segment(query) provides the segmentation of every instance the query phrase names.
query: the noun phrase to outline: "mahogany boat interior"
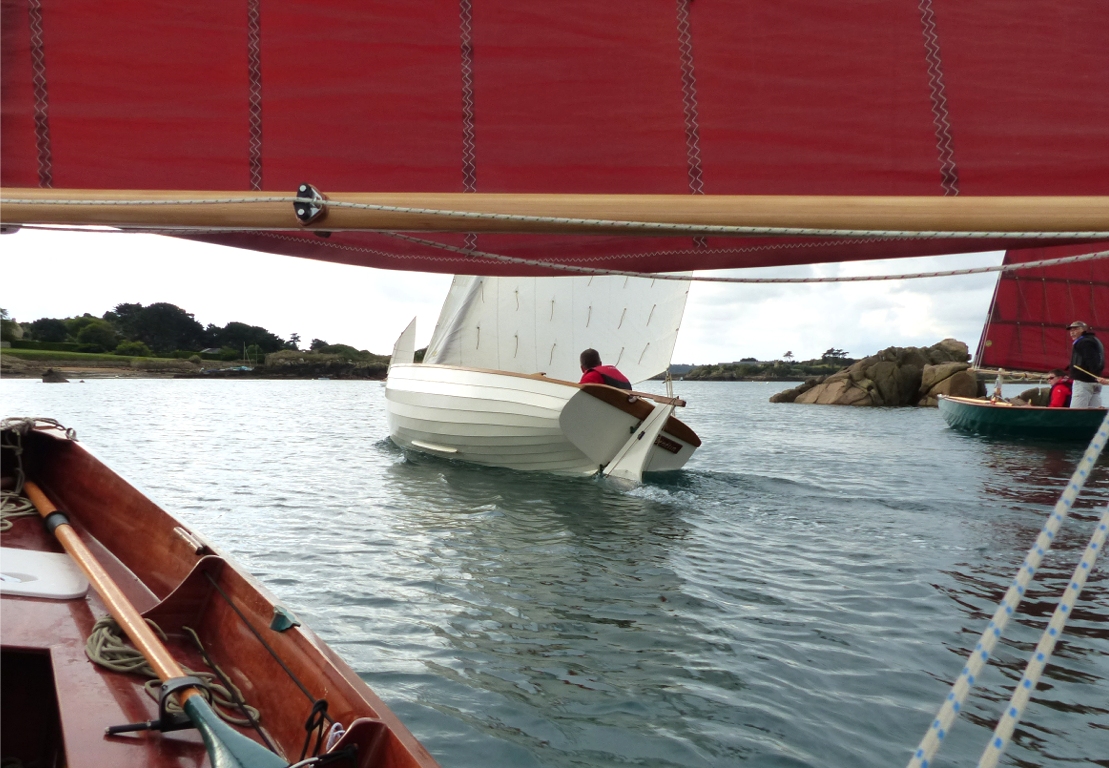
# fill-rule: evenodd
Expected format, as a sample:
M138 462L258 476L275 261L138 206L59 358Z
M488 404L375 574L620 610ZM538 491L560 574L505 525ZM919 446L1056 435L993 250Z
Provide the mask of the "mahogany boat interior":
M134 606L165 633L165 645L183 668L207 672L206 655L241 692L244 700L259 711L258 728L235 726L237 731L277 752L289 764L318 752L330 758L326 764L353 768L435 766L435 761L357 674L311 631L295 623L260 584L237 569L204 540L153 503L59 429L37 428L22 437L21 457L12 448L12 432L4 433L3 488L13 490L21 469L69 519L70 524ZM188 728L169 732L143 731L106 736L107 727L158 719L158 703L144 691L145 677L104 669L86 657L86 641L98 619L108 613L100 596L91 588L84 596L68 599L2 594L3 693L2 710L3 758L43 767L204 766L209 759L199 732ZM18 549L61 554L62 548L38 515L16 518L0 540L6 554ZM308 733L305 722L327 702L321 726ZM337 722L345 732L329 753L324 742ZM195 630L203 651L184 628ZM5 587L20 578L5 573Z

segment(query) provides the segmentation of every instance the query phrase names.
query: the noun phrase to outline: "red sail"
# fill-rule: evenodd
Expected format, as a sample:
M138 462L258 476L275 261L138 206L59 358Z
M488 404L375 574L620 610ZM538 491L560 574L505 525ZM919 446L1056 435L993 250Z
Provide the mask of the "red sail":
M1066 368L1071 358L1071 340L1065 327L1076 320L1087 323L1104 341L1109 333L1109 258L1001 273L976 357L978 367L1042 372L1055 368ZM1109 242L1099 244L1024 250L1007 252L1004 263L1011 264L1109 250Z
M447 1L228 0L2 0L0 180L5 187L293 191L303 181L327 191L821 195L1109 195L1109 63L1105 43L1109 6L1102 0L1009 0L833 3L689 0L471 0ZM997 243L912 240L480 236L438 237L442 243L523 257L618 269L687 270L988 250ZM532 272L378 235L256 234L214 237L244 247L379 267L452 272Z

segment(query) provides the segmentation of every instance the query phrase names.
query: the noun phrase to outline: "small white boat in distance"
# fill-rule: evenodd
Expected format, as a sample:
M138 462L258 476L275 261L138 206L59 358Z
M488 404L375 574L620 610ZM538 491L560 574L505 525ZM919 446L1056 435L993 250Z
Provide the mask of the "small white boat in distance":
M499 278L456 276L423 363L414 364L415 320L402 334L395 346L386 386L387 415L391 439L405 449L489 466L583 476L601 473L636 485L644 473L679 470L701 443L695 432L672 414L684 401L596 384L577 384L578 353L591 345L636 383L668 369L689 282L605 277L583 278Z

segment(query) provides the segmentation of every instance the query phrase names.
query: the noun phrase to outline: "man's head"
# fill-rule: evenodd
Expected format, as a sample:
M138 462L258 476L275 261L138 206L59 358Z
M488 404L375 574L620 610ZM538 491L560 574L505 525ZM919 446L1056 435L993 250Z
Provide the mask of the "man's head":
M599 353L594 349L590 348L583 351L580 356L580 364L583 372L601 365L601 359Z
M1085 322L1076 320L1066 327L1071 338L1075 339L1080 336L1088 330L1088 326Z
M1060 380L1065 377L1065 372L1060 369L1053 369L1048 373L1047 378L1047 383L1052 386L1056 381Z

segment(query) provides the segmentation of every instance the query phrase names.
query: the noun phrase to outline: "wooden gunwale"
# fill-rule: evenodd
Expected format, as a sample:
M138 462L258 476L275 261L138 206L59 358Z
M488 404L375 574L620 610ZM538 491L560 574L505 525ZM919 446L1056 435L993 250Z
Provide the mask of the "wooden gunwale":
M904 196L797 196L391 193L322 191L331 201L476 213L682 225L872 230L1046 232L1109 231L1109 196L970 197ZM290 192L0 188L3 223L168 227L218 227L260 229L300 229L290 202L264 202L265 198L295 196ZM351 230L531 233L683 235L683 230L618 229L572 222L517 221L330 207L326 215L308 227L328 231ZM53 205L51 201L159 201L159 205ZM245 203L220 203L229 199L257 201ZM211 201L203 204L185 203L198 200Z
M196 670L205 668L181 625L195 628L210 655L262 713L262 724L292 760L299 756L305 733L303 725L312 703L251 633L229 602L239 610L314 697L328 699L330 716L349 727L354 721L383 723L386 730L371 759L364 754L358 768L382 765L432 768L437 763L350 667L307 628L297 626L283 632L268 629L276 601L257 581L228 564L208 545L199 553L173 531L182 525L152 503L83 448L54 431L35 431L24 438L24 463L28 476L39 484L49 503L66 511L78 535L145 615L154 615L168 635L172 656ZM102 670L84 659L84 642L96 617L107 611L97 595L91 591L84 599L61 601L3 596L3 647L49 652L55 675L68 766L206 766L206 752L194 731L104 738L104 727L155 718L156 706L141 690L142 678ZM3 546L57 551L57 545L36 518L24 518L3 535ZM227 601L211 586L205 574L209 574L227 597ZM238 730L258 741L252 730Z

